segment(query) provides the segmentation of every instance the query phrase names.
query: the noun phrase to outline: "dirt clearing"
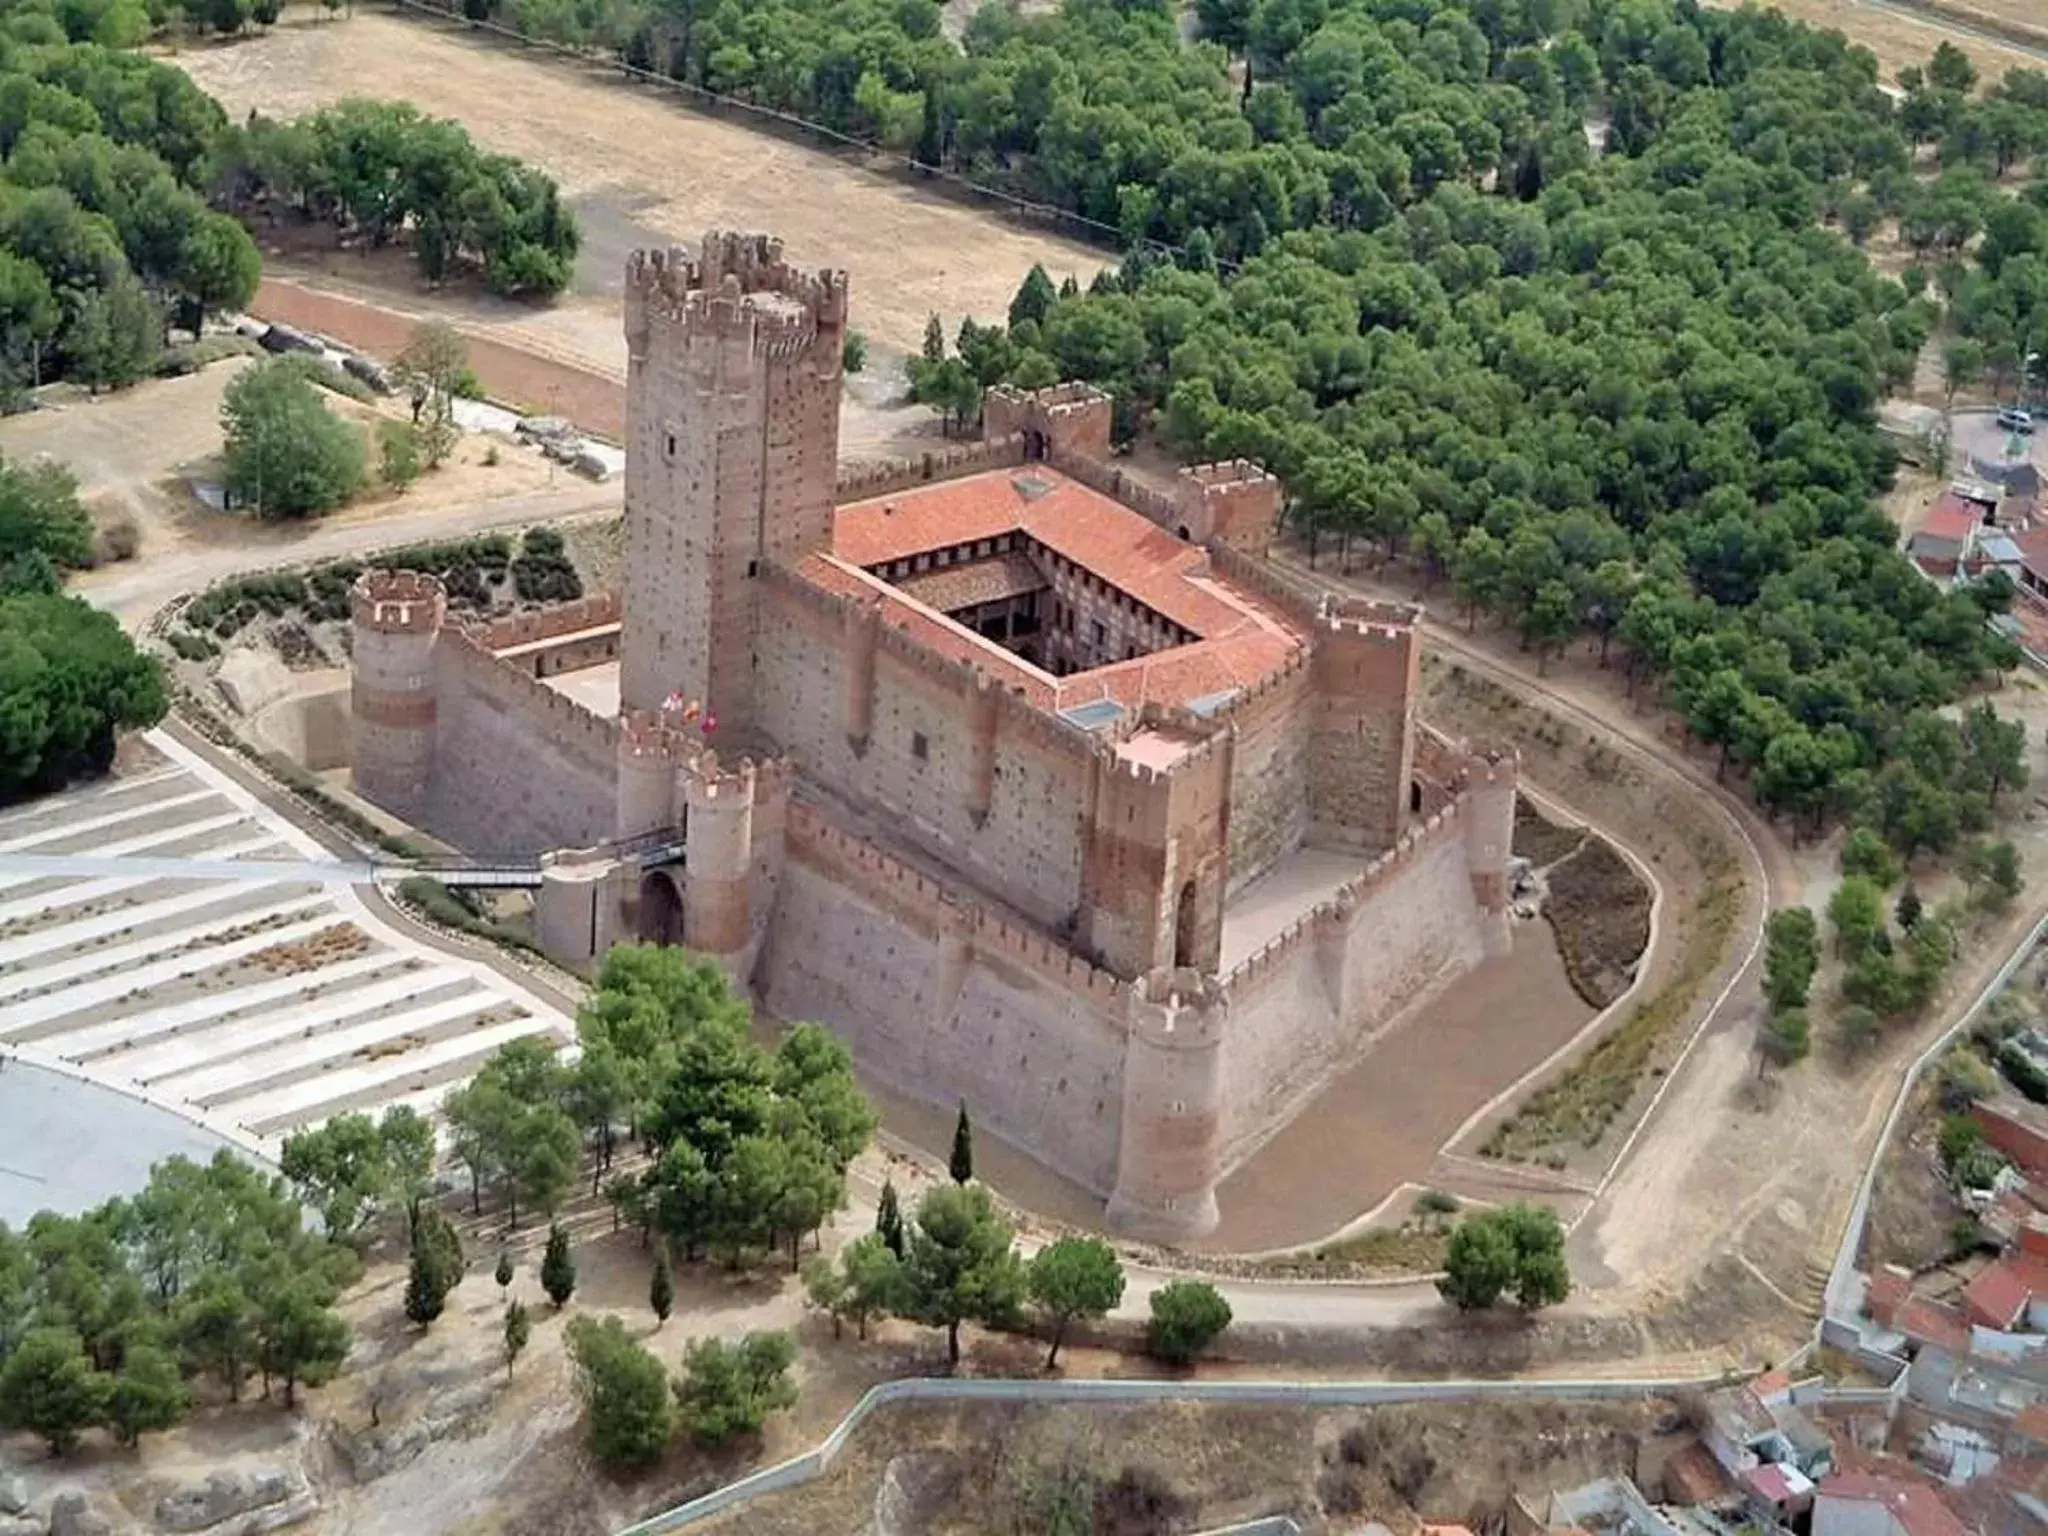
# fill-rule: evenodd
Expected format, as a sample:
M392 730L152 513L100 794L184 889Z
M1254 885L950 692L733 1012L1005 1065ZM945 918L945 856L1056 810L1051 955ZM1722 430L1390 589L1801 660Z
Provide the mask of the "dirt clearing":
M467 37L434 23L361 10L346 22L318 21L303 9L263 35L220 45L189 47L171 58L239 119L251 110L288 118L360 94L412 102L427 114L458 119L484 149L519 156L554 175L592 236L579 265L578 288L598 299L613 334L622 250L647 235L692 243L709 227L778 233L799 264L843 266L850 273L854 324L886 348L915 351L929 313L940 312L950 333L963 315L999 319L1029 267L1042 262L1056 279L1072 272L1084 283L1109 258L1089 247L1005 223L989 212L942 198L814 149L685 109L651 88L634 87L601 70Z
M194 484L218 482L222 398L247 361L230 358L183 377L147 380L129 389L92 398L81 393L0 421L0 455L11 461L50 455L78 478L81 495L97 519L126 518L138 529L138 557L146 561L182 550L262 544L287 524L257 525L248 515L218 511L197 496ZM320 520L329 526L371 522L394 515L466 506L543 491L550 483L550 468L536 452L479 434L464 434L445 464L424 474L401 495L372 482L355 501ZM405 408L393 398L370 405L323 393L328 409L371 432L379 420L404 420ZM377 453L370 447L370 466L374 480Z
M881 1410L867 1419L829 1473L817 1482L749 1504L707 1523L706 1532L775 1536L855 1536L875 1530L915 1530L933 1535L1048 1530L1060 1511L1086 1511L1096 1531L1194 1529L1276 1514L1290 1514L1313 1529L1346 1529L1366 1515L1406 1527L1414 1517L1461 1522L1502 1515L1512 1491L1572 1486L1602 1475L1650 1475L1668 1452L1663 1429L1677 1422L1674 1405L1642 1398L1618 1403L1406 1405L1347 1410L1196 1406L1043 1407L906 1405Z

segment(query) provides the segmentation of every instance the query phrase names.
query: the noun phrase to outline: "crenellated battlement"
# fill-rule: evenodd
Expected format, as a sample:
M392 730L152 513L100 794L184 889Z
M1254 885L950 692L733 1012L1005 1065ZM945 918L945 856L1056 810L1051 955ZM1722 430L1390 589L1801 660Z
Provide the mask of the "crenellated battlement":
M1155 1048L1174 1051L1205 1051L1221 1045L1227 1026L1229 995L1218 979L1191 967L1154 969L1132 984L1128 1020L1132 1036Z
M456 629L443 632L439 653L443 662L452 668L461 685L479 693L524 716L538 732L555 743L613 760L618 752L618 721L599 715L520 668L501 659L470 630Z
M495 652L621 622L621 605L618 593L609 591L538 610L517 613L492 620L462 626Z
M811 804L793 799L788 806L787 837L792 852L823 868L862 897L908 916L928 935L965 939L978 956L1014 966L1079 998L1105 1016L1120 1019L1130 984L1080 957L1048 935L994 911L964 893L937 880L871 842L837 825Z
M1294 951L1311 942L1331 923L1348 923L1361 905L1378 890L1392 883L1406 868L1443 845L1463 840L1472 802L1462 794L1429 817L1411 827L1392 848L1372 859L1361 872L1301 915L1258 950L1241 960L1220 981L1235 1000L1291 959Z
M694 260L683 247L637 249L628 256L625 286L629 331L655 317L731 336L751 328L764 346L807 341L820 330L842 330L847 318L847 277L842 270L802 271L784 260L782 241L765 235L711 231L704 236ZM763 294L789 300L787 306L748 302Z
M992 386L983 396L983 428L990 437L1021 433L1032 439L1029 451L1051 458L1058 452L1106 462L1110 456L1113 403L1110 395L1086 383L1071 381L1039 390L1024 390L1004 385Z
M1317 626L1323 633L1335 636L1349 635L1386 643L1409 644L1421 622L1423 610L1419 605L1325 595L1318 609Z
M710 808L722 803L752 803L756 795L757 777L756 764L751 757L742 757L732 769L722 766L715 751L705 749L687 763L683 771L682 783L688 805L693 809Z
M1142 705L1135 720L1128 721L1117 731L1116 742L1098 744L1098 753L1114 772L1140 785L1166 785L1193 777L1230 749L1232 730L1225 719L1200 717L1182 708L1151 702ZM1147 731L1184 738L1188 745L1165 766L1157 766L1120 754L1117 746Z
M843 505L919 486L957 478L991 469L1015 467L1025 461L1026 440L1022 433L1011 433L921 454L914 458L898 458L839 470L835 501Z
M1072 758L1092 755L1100 744L1090 732L1037 705L1029 696L969 661L957 660L934 651L886 619L888 595L881 591L845 594L827 591L782 568L771 566L760 572L761 587L830 625L833 635L843 634L847 622L873 622L869 615L880 613L876 629L876 648L937 686L968 700L983 686L983 678L997 691L1000 728L1006 736L1023 737L1039 748Z
M438 577L423 572L377 568L364 571L350 587L351 621L360 628L384 634L433 634L442 628L446 613L446 589Z

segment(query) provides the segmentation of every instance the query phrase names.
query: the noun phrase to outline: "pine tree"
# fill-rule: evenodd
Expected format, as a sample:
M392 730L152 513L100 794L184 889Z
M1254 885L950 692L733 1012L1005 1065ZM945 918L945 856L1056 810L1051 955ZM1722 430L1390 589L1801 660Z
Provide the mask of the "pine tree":
M568 1235L558 1222L551 1225L540 1271L540 1278L543 1289L557 1308L564 1306L574 1293L576 1282L576 1267L570 1249Z
M1896 906L1895 915L1901 929L1909 933L1916 928L1923 914L1923 902L1915 887L1908 883L1900 896Z
M506 1368L509 1379L516 1360L526 1347L530 1337L531 1327L529 1315L523 1303L515 1299L506 1304L503 1325L503 1348Z
M447 1296L460 1279L465 1264L456 1232L438 1212L424 1212L412 1236L410 1265L404 1303L407 1318L425 1327L441 1315Z
M889 1249L900 1259L903 1255L905 1246L904 1223L898 1196L892 1181L885 1179L878 1204L875 1230Z
M672 1312L675 1294L672 1271L666 1244L657 1247L656 1257L650 1284L649 1303L660 1325L664 1324Z
M963 1099L960 1103L949 1164L949 1173L956 1184L965 1185L974 1179L972 1129L966 1104Z

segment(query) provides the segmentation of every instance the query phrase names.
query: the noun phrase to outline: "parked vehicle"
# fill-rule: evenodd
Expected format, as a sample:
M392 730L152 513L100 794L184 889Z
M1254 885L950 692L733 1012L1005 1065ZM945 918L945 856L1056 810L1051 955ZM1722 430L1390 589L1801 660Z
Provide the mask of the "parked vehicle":
M2034 429L2034 419L2028 411L2015 408L2006 408L1998 411L1996 419L2000 427L2022 435L2031 435Z

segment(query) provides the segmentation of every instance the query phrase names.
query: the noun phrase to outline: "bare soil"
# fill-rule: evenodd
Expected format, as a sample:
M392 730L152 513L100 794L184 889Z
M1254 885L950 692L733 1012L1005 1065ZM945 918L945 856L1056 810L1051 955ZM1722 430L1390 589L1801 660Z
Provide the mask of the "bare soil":
M1605 840L1590 836L1579 849L1550 869L1546 877L1549 891L1544 913L1552 926L1573 988L1591 1007L1603 1008L1625 994L1651 938L1651 892L1632 867Z
M1930 1085L1921 1087L1883 1157L1874 1189L1861 1263L1871 1271L1891 1264L1917 1272L1936 1266L1948 1255L1951 1226L1965 1214L1940 1167L1937 1146L1941 1117L1937 1096Z
M588 355L591 336L618 335L616 299L625 249L649 239L695 242L707 228L762 230L781 235L798 264L844 267L850 274L854 324L878 344L901 353L917 349L928 314L938 312L951 332L961 317L1000 318L1028 268L1041 262L1056 279L1073 272L1084 284L1109 258L1092 248L998 220L982 207L959 203L813 148L690 110L652 88L634 86L598 66L562 61L435 23L361 9L345 22L321 21L305 6L262 35L227 43L188 46L172 58L238 118L253 110L288 118L360 94L413 102L425 113L458 119L482 148L523 158L554 175L589 233L577 287L600 303L562 305L555 335Z
M1042 1531L1048 1504L1062 1489L1096 1511L1095 1529L1134 1533L1202 1528L1268 1515L1289 1514L1311 1532L1335 1531L1372 1517L1405 1529L1416 1518L1476 1522L1503 1514L1511 1493L1572 1485L1600 1475L1635 1475L1645 1464L1660 1465L1676 1412L1672 1404L1646 1400L1598 1405L1407 1405L1361 1410L1162 1406L1054 1407L899 1405L870 1416L825 1478L720 1516L703 1528L759 1536L860 1536L879 1530L914 1530L936 1536ZM1153 1493L1152 1509L1171 1511L1164 1521L1129 1518L1134 1502L1112 1491L1125 1474Z
M1441 1146L1477 1108L1572 1037L1595 1011L1574 994L1555 943L1541 926L1519 925L1512 956L1485 963L1444 990L1353 1066L1332 1079L1304 1109L1221 1185L1217 1195L1222 1217L1218 1230L1195 1246L1206 1252L1256 1252L1317 1241L1371 1210L1402 1184L1428 1179Z
M218 548L253 542L262 532L245 513L215 511L194 493L193 482L218 481L221 397L248 361L233 357L185 377L149 380L115 394L61 398L37 410L0 419L0 455L12 460L48 455L71 469L89 506L131 517L140 535L137 559L147 562L188 549ZM398 513L426 512L536 492L549 483L549 468L537 453L479 434L465 434L446 463L426 473L401 495L377 486L321 521L332 525L374 522ZM366 405L331 393L323 396L332 411L370 430L378 420L402 419L406 412L395 400Z

